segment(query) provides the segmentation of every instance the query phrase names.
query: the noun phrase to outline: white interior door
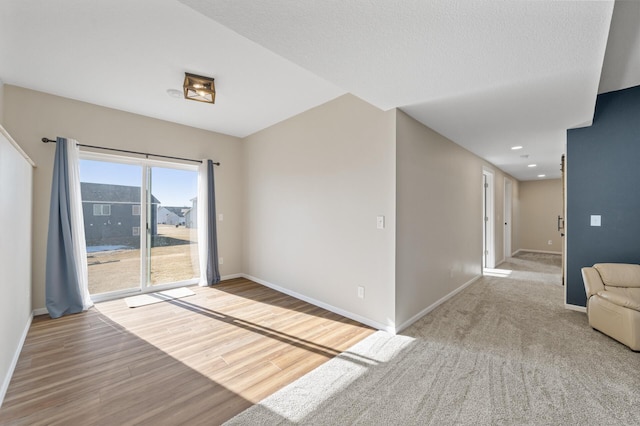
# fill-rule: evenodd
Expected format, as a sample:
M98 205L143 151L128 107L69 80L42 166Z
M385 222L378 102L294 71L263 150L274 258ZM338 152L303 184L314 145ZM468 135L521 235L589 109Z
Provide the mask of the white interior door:
M483 227L483 268L495 268L495 256L494 233L494 175L492 170L485 168L483 171Z
M505 179L504 186L504 254L505 258L511 257L512 251L511 240L512 242L512 183L509 179Z

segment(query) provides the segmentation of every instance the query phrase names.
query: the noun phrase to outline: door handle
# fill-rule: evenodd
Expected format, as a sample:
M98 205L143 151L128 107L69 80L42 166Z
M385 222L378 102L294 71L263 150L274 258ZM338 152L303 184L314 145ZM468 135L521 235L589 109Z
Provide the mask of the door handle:
M559 215L558 214L557 221L557 226L558 232L559 232L564 229L564 223L563 218Z

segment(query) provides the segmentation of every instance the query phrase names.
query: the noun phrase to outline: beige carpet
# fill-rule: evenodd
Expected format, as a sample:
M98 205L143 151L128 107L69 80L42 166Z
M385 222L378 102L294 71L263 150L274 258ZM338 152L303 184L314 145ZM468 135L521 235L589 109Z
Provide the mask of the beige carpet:
M492 270L494 276L486 276L397 336L377 332L332 360L227 422L231 425L265 425L288 424L321 425L579 425L640 425L640 355L589 327L585 314L567 310L563 306L563 288L560 284L560 256L525 253Z

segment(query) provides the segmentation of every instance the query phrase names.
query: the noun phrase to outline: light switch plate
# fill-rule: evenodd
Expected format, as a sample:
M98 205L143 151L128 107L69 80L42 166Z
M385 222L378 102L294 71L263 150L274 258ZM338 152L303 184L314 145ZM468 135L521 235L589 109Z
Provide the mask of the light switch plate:
M591 215L590 218L590 225L593 226L601 226L601 215Z
M383 216L377 216L377 229L384 229L385 225L385 217Z

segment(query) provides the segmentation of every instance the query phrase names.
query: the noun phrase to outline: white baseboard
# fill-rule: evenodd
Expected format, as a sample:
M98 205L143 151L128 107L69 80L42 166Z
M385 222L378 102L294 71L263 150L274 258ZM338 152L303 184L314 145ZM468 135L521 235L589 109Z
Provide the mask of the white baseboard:
M445 302L457 294L476 281L481 278L481 275L478 275L465 283L429 306L422 310L418 313L406 321L396 328L396 333L399 333L427 314L432 311L437 307Z
M348 318L369 326L395 335L395 327L392 325L385 325L359 315L325 303L283 287L277 285L247 274L242 274L242 277L250 280L280 292L309 303Z
M566 309L584 313L586 313L586 307L579 306L565 303L564 305Z
M33 316L43 315L48 314L48 312L47 308L43 307L44 308L38 308L33 310Z
M550 254L561 255L562 253L563 252L553 251L538 250L532 249L520 249L511 255L514 256L521 252L530 252L535 253Z
M238 278L244 278L245 276L245 275L241 273L236 273L238 274L233 274L222 276L221 277L221 281L223 281Z
M2 386L0 389L0 407L2 407L3 402L16 366L22 349L28 333L33 318L33 314L28 317L27 322L25 326L18 345L15 351L10 365L6 375L3 380Z

